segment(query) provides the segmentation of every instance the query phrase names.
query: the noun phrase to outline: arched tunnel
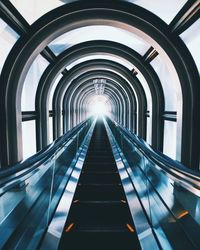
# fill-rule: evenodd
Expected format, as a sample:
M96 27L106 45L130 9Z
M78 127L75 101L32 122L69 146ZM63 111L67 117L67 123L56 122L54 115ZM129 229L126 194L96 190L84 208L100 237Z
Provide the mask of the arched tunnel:
M170 0L166 1L124 0L50 0L46 1L32 0L1 0L0 5L0 124L0 178L1 196L0 214L1 226L0 249L85 249L200 249L199 233L200 215L200 132L200 87L199 80L200 0Z

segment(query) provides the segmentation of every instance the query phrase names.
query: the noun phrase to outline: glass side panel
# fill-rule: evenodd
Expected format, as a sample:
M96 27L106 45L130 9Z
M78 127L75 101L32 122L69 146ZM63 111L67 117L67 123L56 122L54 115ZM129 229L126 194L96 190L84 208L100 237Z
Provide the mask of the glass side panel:
M17 248L21 250L28 249L41 249L41 241L42 241L50 223L55 215L55 210L57 209L57 214L67 216L67 209L60 204L59 203L67 184L67 196L65 196L65 203L70 207L78 178L77 172L79 175L84 161L91 134L88 137L87 141L84 141L84 147L80 147L91 124L89 123L83 128L76 129L76 134L69 137L69 139L57 148L56 152L49 152L48 157L41 162L40 159L34 166L32 163L28 169L16 174L16 178L8 178L8 180L1 183L0 196L0 223L1 237L0 239L1 249L15 249ZM61 233L64 226L66 218L62 217L63 223L58 225L57 219L53 231L59 233L61 228ZM75 174L75 178L70 176L74 170ZM28 141L30 139L29 135L26 135ZM27 126L27 122L23 122L25 126ZM44 249L50 249L47 247L42 247ZM31 164L29 160L27 164ZM31 144L32 140L28 142Z
M200 19L199 19L190 27L180 35L180 36L188 48L194 59L199 72L200 73L200 37Z
M148 1L146 0L127 0L127 2L130 2L140 6L150 11L159 17L168 24L170 23L183 6L187 1L188 0L167 0L169 1L153 0Z
M44 71L49 64L47 60L45 59L40 55L38 55L31 66L29 70L25 79L25 80L22 92L22 98L21 103L22 107L22 111L34 111L35 109L35 97L37 88L40 78L42 75Z
M152 65L158 76L162 85L164 94L165 102L165 110L168 111L176 111L177 109L177 101L176 88L174 82L174 80L169 70L169 69L159 54L150 64Z
M49 143L52 143L53 141L53 118L51 117L49 117Z
M152 159L148 152L142 150L133 137L131 138L136 142L135 144L130 140L130 136L126 136L124 132L120 133L122 129L109 122L109 125L117 142L122 151L120 154L124 163L119 165L120 171L125 167L133 183L142 204L151 223L152 228L155 232L162 246L162 249L174 249L175 244L177 244L177 240L181 243L177 249L181 249L181 247L188 243L183 241L187 238L193 245L193 242L199 243L198 237L200 228L199 229L200 219L200 209L199 188L197 187L186 178L184 174L177 173L180 171L174 170L174 175L171 171L174 162L170 161L168 166L163 167L165 163L161 163L159 159L156 163L154 156ZM188 237L183 237L184 232L187 232ZM194 247L189 246L185 249L193 249ZM174 236L174 232L179 232L175 238ZM186 226L185 222L187 222L189 227ZM191 227L196 231L191 231ZM180 183L180 175L182 180ZM169 247L171 243L173 247ZM171 235L172 229L173 226L173 232Z
M139 54L144 55L145 53L149 48L150 47L148 43L147 43L142 39L138 36L132 33L119 28L112 27L104 25L92 25L94 26L89 26L76 29L66 33L60 36L53 41L49 44L50 49L57 55L59 54L68 48L76 44L88 41L95 40L105 40L117 42L125 45L137 51Z
M64 1L54 0L14 0L10 0L11 2L20 13L27 21L30 25L31 24L43 15L55 8L56 8L64 4Z
M52 110L53 108L52 104L54 92L57 86L58 82L59 82L63 75L61 74L60 73L53 84L52 88L51 89L49 100L49 110Z
M163 153L172 158L172 159L176 159L176 137L177 123L172 121L169 121L165 120L164 125L164 138Z
M31 120L33 121L28 121L22 122L22 130L23 148L23 159L26 159L32 155L36 153L36 135L35 120Z
M13 30L0 18L0 73L1 73L3 66L8 55L13 46L18 39L19 37L19 35Z

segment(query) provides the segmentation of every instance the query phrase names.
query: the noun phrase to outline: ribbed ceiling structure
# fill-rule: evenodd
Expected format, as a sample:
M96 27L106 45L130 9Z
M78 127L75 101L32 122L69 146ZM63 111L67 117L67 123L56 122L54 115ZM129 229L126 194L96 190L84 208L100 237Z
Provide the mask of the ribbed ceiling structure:
M2 167L9 166L16 163L42 149L54 140L90 116L98 113L103 113L144 139L155 149L160 151L194 169L199 169L200 128L200 116L199 111L200 101L199 68L199 53L196 49L200 41L199 26L200 1L185 0L177 1L144 1L140 0L132 1L61 1L57 0L45 1L24 1L12 0L8 1L2 0L0 4L0 32L1 36L0 41L2 47L0 96L1 102L1 123L0 127L1 163Z

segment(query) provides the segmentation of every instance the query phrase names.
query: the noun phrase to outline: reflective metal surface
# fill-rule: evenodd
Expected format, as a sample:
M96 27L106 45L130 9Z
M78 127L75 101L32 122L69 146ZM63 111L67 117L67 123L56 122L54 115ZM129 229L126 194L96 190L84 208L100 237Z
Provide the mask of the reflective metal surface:
M146 144L129 131L108 119L104 120L118 169L142 249L188 249L200 249L200 220L199 175L187 169L178 163L154 151ZM87 150L94 126L95 120L91 127L91 122L80 127L67 140L62 142L47 158L37 160L37 164L28 163L29 168L19 168L19 171L3 176L0 180L0 249L37 249L42 238L47 229L47 231L40 249L56 249L58 245L69 210L74 193Z
M135 224L136 229L141 246L142 249L159 249L159 247L155 237L153 233L147 217L139 199L138 198L136 190L134 185L136 181L131 180L131 179L127 170L129 167L128 163L125 158L112 133L105 120L104 121L112 148L114 156L117 166L122 183L127 199L133 220Z
M38 154L34 157L18 165L11 171L0 173L0 249L36 249L53 215L64 189L70 178L76 178L76 176L73 177L76 171L72 172L74 166L77 162L76 169L78 169L78 165L77 160L83 150L82 147L85 136L91 126L91 121L88 120L87 122L83 123L69 133L53 143L50 147L47 148L47 152L43 151Z
M90 129L77 153L79 157L71 163L70 169L72 170L71 176L70 176L67 184L61 199L56 210L52 220L49 226L46 234L40 248L42 250L53 250L57 249L63 230L69 211L71 204L75 191L83 165L91 138L93 131L95 123L95 121L94 120L93 124Z
M184 166L154 151L146 144L134 135L117 124L107 119L109 125L116 140L117 147L120 153L128 175L134 185L144 212L145 212L152 230L162 248L165 249L200 249L200 241L199 237L200 233L200 221L199 204L200 200L199 195L199 174L186 169Z

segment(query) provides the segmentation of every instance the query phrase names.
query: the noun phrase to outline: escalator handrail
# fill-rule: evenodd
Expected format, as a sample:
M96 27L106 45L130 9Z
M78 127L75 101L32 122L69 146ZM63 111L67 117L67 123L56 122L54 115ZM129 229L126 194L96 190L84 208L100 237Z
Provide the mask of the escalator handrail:
M189 181L188 182L193 184L196 188L200 189L200 184L198 186L196 182L200 183L200 174L199 172L188 168L179 162L172 159L160 152L154 149L142 139L140 138L132 132L109 118L106 119L108 119L122 132L124 136L126 136L129 140L133 142L136 147L146 156L153 162L166 172L168 172L173 175L177 175L180 176L179 173L183 175L189 179ZM181 178L185 181L188 181L184 178Z
M71 139L80 130L87 125L91 118L88 119L82 122L70 130L62 136L58 138L52 143L32 156L27 159L12 166L8 168L0 170L0 180L10 176L27 169L27 171L29 171L29 169L34 166L34 170L37 166L39 166L45 161L49 158L65 143Z

